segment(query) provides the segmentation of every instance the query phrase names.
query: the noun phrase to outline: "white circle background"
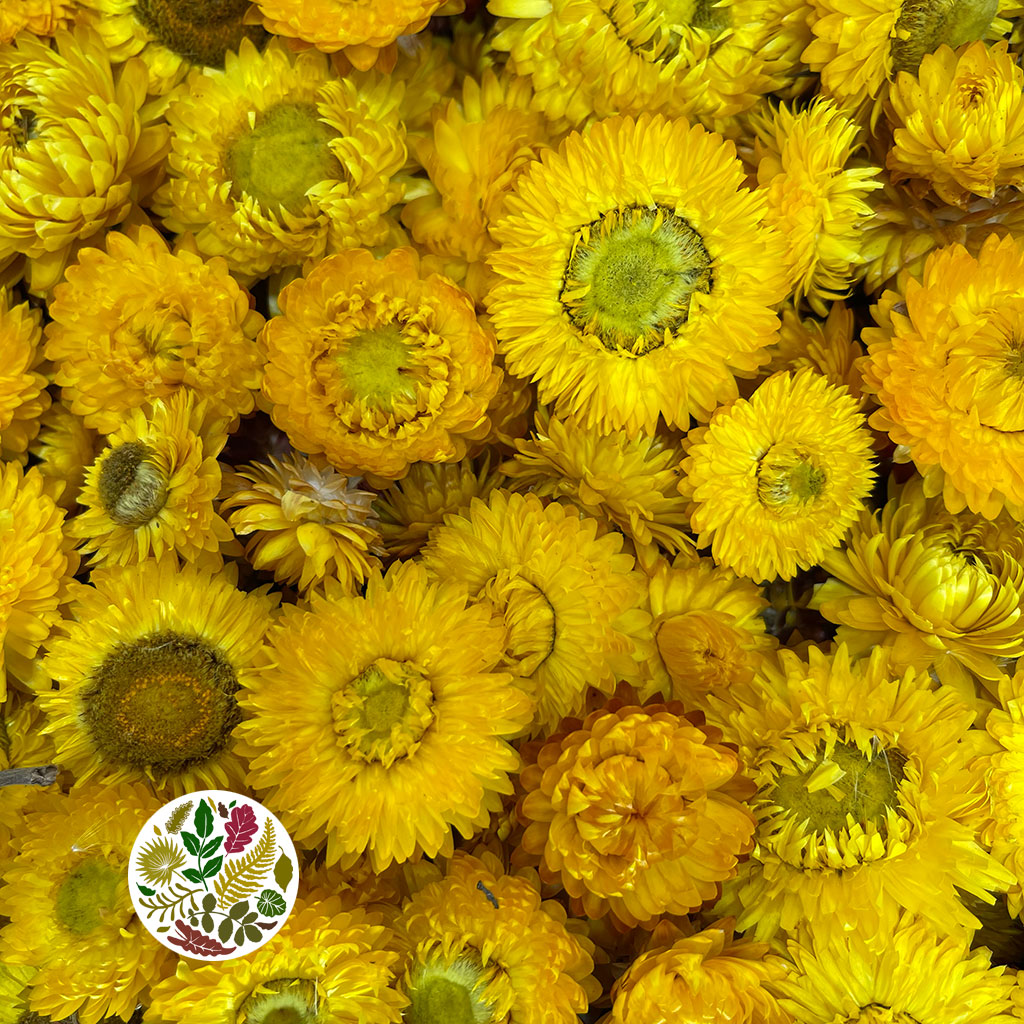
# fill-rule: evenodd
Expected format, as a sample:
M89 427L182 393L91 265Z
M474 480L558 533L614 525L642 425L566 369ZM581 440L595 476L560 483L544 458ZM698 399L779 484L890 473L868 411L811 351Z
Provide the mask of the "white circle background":
M136 913L150 934L165 947L184 957L213 962L222 962L246 956L256 951L277 934L291 914L298 889L299 863L292 840L275 815L253 798L229 791L205 790L187 794L168 802L149 818L134 842L129 862L129 889ZM151 888L138 869L138 860L142 847L154 839L169 837L164 825L174 810L186 801L196 802L208 797L226 807L232 802L248 804L254 811L259 827L252 842L241 852L226 855L221 871L229 860L246 856L263 834L267 819L273 823L277 848L274 855L275 863L281 851L290 858L294 871L284 894L287 910L277 919L275 928L263 931L260 943L248 942L229 954L187 952L183 948L168 941L168 936L175 936L174 921L181 916L187 924L191 914L172 914L161 923L158 914L140 905L139 883ZM214 809L213 814L215 826L225 820ZM191 810L182 829L189 830L192 814ZM171 930L161 933L155 930L163 925L169 925ZM265 879L273 885L273 876L269 871ZM233 942L229 941L222 944L229 947ZM195 916L203 916L201 908ZM161 829L160 835L155 830L155 826Z

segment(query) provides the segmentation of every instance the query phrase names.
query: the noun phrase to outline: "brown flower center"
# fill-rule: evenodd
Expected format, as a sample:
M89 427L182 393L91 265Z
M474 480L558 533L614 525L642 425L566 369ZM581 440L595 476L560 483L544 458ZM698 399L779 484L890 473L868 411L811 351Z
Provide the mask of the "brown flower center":
M97 750L109 763L176 774L217 755L223 748L241 716L234 697L238 687L234 672L222 655L200 640L166 630L128 643L117 644L92 676L90 689L85 693L83 719Z
M98 494L103 508L114 523L124 526L139 527L151 521L165 505L167 498L167 477L156 463L156 451L142 442L129 442L109 448L99 457Z
M250 0L136 0L133 6L134 16L163 46L192 63L213 67L222 67L227 50L237 51L242 38L249 38L260 47L268 36L261 26L244 24L243 20Z

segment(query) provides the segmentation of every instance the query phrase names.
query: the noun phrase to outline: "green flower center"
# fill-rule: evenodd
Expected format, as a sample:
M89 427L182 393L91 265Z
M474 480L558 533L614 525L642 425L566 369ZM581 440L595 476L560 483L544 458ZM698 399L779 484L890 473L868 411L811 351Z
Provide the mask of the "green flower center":
M705 37L703 46L710 44L711 53L717 49L731 25L729 4L719 5L719 0L609 0L606 13L617 34L636 55L649 62L665 64L678 57L682 49L690 50L689 40L695 30Z
M85 936L100 926L112 922L111 914L118 905L120 888L126 883L126 874L99 858L93 857L79 863L66 877L56 892L56 916L61 925L76 936Z
M828 478L826 472L815 464L810 454L800 447L786 444L772 445L759 461L756 474L758 500L763 507L782 519L793 518L801 514L805 505L820 497L826 488Z
M411 754L434 719L432 710L433 696L429 681L423 672L412 663L378 658L348 685L335 692L332 702L335 729L340 741L353 755L362 760L377 761L388 767L397 759Z
M415 400L417 392L417 380L408 365L410 354L400 326L395 322L361 332L344 342L339 353L335 356L346 386L358 400L383 408L389 408L398 400Z
M243 17L249 6L249 0L137 0L132 7L135 17L163 46L192 63L213 67L222 67L226 50L237 51L242 38L248 38L260 47L268 35L260 26L243 24Z
M417 966L404 988L410 1002L404 1017L405 1024L488 1024L492 1019L492 1006L482 999L483 972L469 960L461 959L449 964L438 961L430 961Z
M236 200L246 194L256 200L265 211L272 212L282 209L298 215L307 207L307 191L322 181L341 179L344 170L328 145L339 133L319 120L316 108L310 104L286 104L279 104L257 114L254 125L231 144L225 156L225 170L232 183L231 194Z
M96 749L111 763L175 774L217 755L225 746L232 730L241 717L234 697L238 687L234 672L224 657L197 639L166 631L115 646L91 678L91 686L84 696L84 720Z
M641 356L661 346L687 321L694 292L709 294L712 286L711 259L700 236L686 221L664 207L633 207L611 210L578 231L574 237L560 295L562 306L571 323L585 335L594 337L608 351L631 357Z
M118 525L136 527L149 523L165 505L167 498L167 477L155 463L156 452L142 442L128 442L108 449L100 456L97 486L100 502L110 519Z
M772 799L797 820L807 822L809 830L822 835L827 829L836 834L848 827L848 814L860 826L872 825L885 837L887 830L887 809L898 807L898 788L904 777L905 756L898 749L880 750L870 758L853 743L836 743L828 757L821 750L817 763L807 771L779 776L775 784Z
M983 38L998 11L998 0L908 0L902 4L890 46L893 78L899 70L916 74L924 55L932 53L944 42L954 49L964 43Z
M1007 376L1017 380L1024 379L1024 345L1018 343L1009 347L1005 362L1006 372Z
M320 1024L324 1019L325 1009L319 998L315 981L292 978L263 981L245 1000L239 1009L237 1018L238 1024Z

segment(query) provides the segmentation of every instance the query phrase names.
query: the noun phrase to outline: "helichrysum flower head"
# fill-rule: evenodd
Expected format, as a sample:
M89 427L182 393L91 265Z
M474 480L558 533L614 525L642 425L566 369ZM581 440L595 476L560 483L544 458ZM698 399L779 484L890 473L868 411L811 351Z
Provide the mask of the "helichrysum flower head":
M446 14L459 13L465 5L459 0L445 4L447 0L388 0L384 3L368 4L352 0L256 0L265 28L275 35L305 43L327 53L341 52L354 67L366 70L377 64L386 72L392 69L396 61L395 43L400 36L413 35L423 29L432 15L443 7Z
M752 377L779 323L771 307L785 297L781 235L762 225L764 198L744 188L745 172L731 144L697 126L645 116L602 120L583 135L575 133L521 176L494 234L502 245L489 259L500 280L489 293L488 306L510 371L537 382L540 401L556 401L555 411L606 431L623 429L631 436L652 433L661 415L670 426L688 426L690 414L706 420L715 405L736 396L735 373Z
M1014 873L1015 880L1008 893L1009 913L1017 918L1024 909L1024 851L1021 841L1024 836L1024 809L1021 805L1021 783L1024 778L1024 669L1017 671L1012 677L1004 676L998 684L999 707L990 712L985 721L985 729L998 746L990 755L981 758L978 769L983 771L989 805L988 817L981 835L996 858Z
M636 958L612 989L612 1010L603 1020L603 1024L647 1024L661 1015L665 1020L729 1022L733 1024L790 1024L789 1014L780 1007L770 986L786 975L785 963L777 956L767 956L768 945L733 939L733 922L727 919L692 935L680 936L673 944L655 946Z
M858 401L858 407L862 412L868 401L864 395L861 366L864 349L854 338L855 324L853 311L842 302L833 302L823 322L812 317L801 316L793 306L786 305L782 311L778 344L772 350L772 361L765 370L768 376L781 370L797 370L808 367L825 377L831 385L842 386Z
M452 852L452 827L467 837L484 826L512 788L508 775L518 768L518 756L505 739L521 732L532 716L532 702L497 665L501 655L502 631L484 608L468 606L463 588L429 581L421 565L409 562L393 567L386 577L370 576L364 597L312 597L310 611L290 611L269 634L270 647L258 675L247 679L242 705L250 715L236 730L241 748L251 761L249 784L263 791L296 841L314 845L327 836L326 861L351 864L365 851L378 872L393 862Z
M728 702L730 688L750 683L765 657L777 647L777 640L766 632L762 614L769 604L754 584L706 558L693 562L682 556L673 565L661 560L650 573L648 598L655 649L648 663L649 679L641 690L643 697L657 693L682 701L687 709L709 710L708 695L713 694Z
M241 717L235 696L262 644L275 600L262 591L239 592L228 569L213 575L166 559L91 573L92 586L75 588L72 618L61 624L62 636L50 641L43 668L60 689L39 694L57 750L57 763L74 773L79 781L147 780L173 794L203 788L239 788L243 769L232 749L231 732Z
M854 663L842 645L830 656L810 646L806 663L788 649L778 652L778 668L765 661L758 684L742 704L724 708L729 732L758 787L752 804L759 818L754 852L735 880L727 883L719 910L738 916L737 926L760 940L808 921L824 933L891 934L902 908L927 917L936 928L951 932L976 927L977 921L961 902L960 891L991 901L988 890L1007 888L1013 877L974 841L981 814L975 776L964 767L974 748L968 741L973 714L948 688L933 689L929 676L909 671L900 678L891 674L884 649Z
M630 555L620 551L621 537L613 532L597 537L597 522L555 503L544 506L538 496L511 494L500 490L492 492L487 502L474 498L466 514L450 517L434 531L423 553L424 564L434 577L467 588L472 600L491 614L504 633L504 661L537 700L536 728L552 728L563 716L581 711L588 685L611 694L617 678L637 675L632 635L643 630L647 618L638 610L643 586Z
M775 577L792 578L798 569L812 566L837 545L856 518L873 483L871 438L855 401L846 390L807 368L795 374L781 373L765 381L749 400L738 400L716 412L708 426L690 434L680 490L691 499L691 523L701 547L710 544L716 561L756 581Z
M992 198L1000 185L1024 186L1024 97L1024 74L1004 42L991 47L980 41L953 52L947 45L924 57L917 76L901 73L889 92L894 115L893 145L886 160L896 182L910 179L909 188L922 192L931 187L942 202L966 206L974 195Z
M417 139L412 146L433 187L431 192L406 204L401 217L415 240L434 255L465 261L467 268L466 288L481 298L494 277L482 261L496 247L490 229L501 217L506 199L518 178L550 143L550 133L542 114L530 109L531 91L525 79L500 78L490 69L478 80L468 77L463 81L461 97L441 106L434 118L432 131Z
M172 551L183 560L213 569L221 564L221 547L233 540L230 526L216 513L215 504L223 478L217 458L226 440L226 419L211 413L205 401L195 402L194 395L181 389L168 398L127 412L121 425L106 438L107 446L87 470L78 501L84 510L68 522L67 535L77 540L80 552L91 555L93 566L131 565Z
M355 245L376 245L386 240L390 227L384 215L401 199L404 187L393 178L405 162L404 130L397 114L401 91L384 76L361 88L352 81L331 76L328 58L312 49L296 55L275 39L261 54L249 40L243 40L237 54L227 53L223 75L193 73L166 113L172 132L169 179L156 195L154 208L173 231L193 231L200 253L224 256L235 273L253 278Z
M99 0L77 0L80 8L79 20L92 26L102 38L113 61L122 61L137 56L145 63L149 77L148 92L163 96L184 78L192 66L222 68L226 52L237 50L242 38L249 38L259 45L267 38L260 25L245 24L245 15L250 6L247 0Z
M828 302L848 293L864 257L859 233L873 212L865 200L867 193L880 187L877 167L851 165L851 157L860 144L860 126L839 112L831 101L817 101L798 113L781 106L771 115L753 119L758 141L756 148L758 185L767 191L767 222L778 229L787 241L786 256L796 303L804 299L823 316Z
M897 446L897 458L912 459L924 478L927 495L941 493L950 512L968 509L993 519L1005 505L1017 519L1024 517L1024 336L1024 245L1014 239L990 236L976 258L958 244L933 252L927 259L921 279L904 278L898 292L886 292L873 312L879 327L863 330L870 357L863 368L865 385L882 407L870 419L871 425L886 431Z
M361 585L373 568L381 568L377 556L384 553L377 520L371 508L375 493L360 489L358 478L349 478L330 467L322 457L305 457L295 453L281 460L268 456L268 463L252 463L227 477L225 485L229 493L221 507L232 529L246 540L246 555L255 568L272 571L276 580L305 590L329 579L337 579L348 592Z
M528 879L505 874L495 856L487 854L480 858L458 851L450 861L444 878L422 888L406 903L395 923L398 940L407 950L400 988L411 1001L403 1019L413 1024L479 1024L495 1020L515 1024L574 1024L600 990L592 976L592 948L584 938L567 930L565 910L555 901L543 901L537 887Z
M0 462L0 550L3 554L3 570L0 576L0 693L6 694L7 681L30 685L46 686L38 671L37 651L61 618L60 606L65 597L67 587L78 568L79 560L63 533L64 513L46 492L45 479L35 468L25 473L19 463Z
M859 655L883 645L897 669L934 670L941 680L966 692L973 689L972 676L987 681L993 692L1003 676L1005 661L1024 655L1024 545L1019 525L1004 514L993 523L966 513L946 514L940 497L924 498L920 484L911 482L886 503L880 517L864 512L843 547L824 556L822 563L832 576L815 594L814 603L829 620L841 624L837 636Z
M593 117L623 114L661 113L669 117L688 116L716 125L751 106L759 96L782 85L788 39L776 21L779 7L759 0L729 0L711 5L685 4L670 6L650 0L634 4L625 0L558 0L546 5L522 0L491 0L487 9L504 18L492 43L496 50L509 52L508 69L515 75L531 77L538 105L549 118L576 126Z
M50 395L46 392L47 378L38 370L43 357L41 342L42 336L39 314L26 303L13 304L8 293L0 289L0 394L0 456L6 460L26 461L27 448L40 429L40 416L50 407Z
M953 47L1010 29L1006 20L993 22L1001 5L999 0L811 0L810 25L815 37L802 55L812 71L820 73L823 93L836 99L843 108L852 109L879 99L899 71L917 74L923 56L945 43ZM878 104L872 103L873 114L877 114Z
M477 320L470 298L443 275L425 273L413 249L399 248L378 261L367 250L354 250L327 258L285 288L278 299L283 314L270 320L263 336L269 356L263 389L273 406L270 415L297 448L310 453L323 453L336 468L357 475L368 472L386 479L400 478L415 461L446 462L464 458L470 440L484 437L490 428L486 410L498 387L501 371L494 365L495 340Z
M170 1024L222 1024L227 1020L241 1024L398 1024L404 999L393 987L398 953L392 948L393 936L379 915L357 908L344 909L338 895L297 900L284 926L268 943L246 957L225 962L205 963L180 958L176 973L154 986L147 1012Z
M82 418L72 413L60 402L56 402L41 416L39 433L30 446L30 452L38 460L36 468L46 479L48 493L54 495L57 503L67 511L76 507L79 492L84 481L85 471L102 449L104 443L96 431L86 427Z
M150 815L159 809L162 800L142 785L79 786L68 796L50 796L26 821L14 862L4 871L0 908L9 922L0 932L0 959L7 965L24 965L39 968L32 980L30 1009L56 1021L76 1014L83 1024L98 1024L107 1014L127 1020L134 1012L140 995L165 972L169 953L152 939L133 909L128 887L128 861L134 839Z
M751 851L756 818L741 801L753 792L734 750L722 745L719 730L698 726L685 717L681 703L624 706L617 698L582 721L568 718L562 730L550 737L520 774L525 793L517 808L525 827L517 857L540 864L541 879L560 883L588 917L600 917L610 912L626 928L652 921L663 913L683 915L718 897L722 882L735 875L739 858Z
M47 328L46 358L56 363L55 380L61 385L64 403L89 426L110 434L122 424L125 412L155 398L166 398L181 389L207 399L214 410L233 416L254 409L253 393L260 386L263 357L254 340L264 321L251 307L249 295L233 280L223 259L204 261L186 250L173 254L156 230L142 229L135 240L117 231L107 235L104 249L83 249L76 264L68 268L66 281L57 287L49 311L54 321Z
M6 0L0 11L0 43L8 43L20 32L42 36L52 36L58 29L67 28L73 19L77 4L76 0Z
M113 74L107 49L96 34L80 28L76 33L58 32L55 49L29 33L21 33L15 42L0 47L0 199L0 261L19 253L29 257L28 272L31 290L42 293L52 288L59 280L77 242L90 239L125 217L146 181L146 174L159 164L167 150L167 126L144 121L143 105L146 95L146 72L141 62L130 61Z
M505 480L503 473L491 467L491 459L486 457L476 461L466 459L459 462L436 465L424 462L415 463L404 477L379 492L373 507L380 520L380 531L389 555L406 559L416 554L426 542L432 529L443 523L447 514L465 514L473 498L487 499L492 491Z
M685 532L689 522L685 501L678 492L680 452L674 445L655 435L630 439L622 430L609 434L583 426L573 417L560 418L538 409L532 437L516 440L517 454L500 467L517 489L569 502L588 515L615 525L638 546L659 545L672 553L692 548L692 541Z
M987 949L972 949L968 939L939 934L926 922L906 914L895 929L872 934L859 931L844 936L807 929L788 943L788 954L794 965L776 985L782 1007L792 1015L793 1024L819 1024L823 1021L848 1021L860 1024L902 1024L921 1020L934 1024L1012 1024L1016 1018L1010 1013L1014 974L991 964Z

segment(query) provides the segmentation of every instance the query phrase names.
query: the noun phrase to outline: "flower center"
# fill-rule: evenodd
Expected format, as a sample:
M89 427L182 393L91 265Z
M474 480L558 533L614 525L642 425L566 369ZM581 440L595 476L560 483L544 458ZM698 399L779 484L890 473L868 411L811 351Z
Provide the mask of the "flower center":
M113 922L112 912L117 909L126 885L126 874L98 857L92 857L81 862L67 875L57 891L56 900L56 916L61 925L76 936L84 936L98 927Z
M861 1009L856 1016L846 1018L847 1024L920 1024L918 1019L902 1011L897 1010L878 1004L873 1004Z
M235 200L247 195L255 199L266 212L275 212L280 208L296 214L304 211L307 191L323 180L338 180L344 173L328 143L339 134L319 119L316 109L312 104L279 104L257 114L253 126L234 141L225 153L225 170L232 183L231 194Z
M899 70L916 74L924 54L933 53L943 42L955 49L961 44L983 38L998 10L998 0L907 0L903 3L891 38L890 53L893 78Z
M112 521L121 526L139 527L151 521L162 509L167 499L167 477L155 463L157 452L141 442L129 442L107 449L100 458L98 481L98 491L101 504Z
M686 689L704 691L750 681L755 673L757 661L753 654L743 647L744 633L731 625L731 617L721 612L708 611L689 613L673 616L663 622L656 632L656 644L669 675Z
M404 987L411 1004L404 1012L404 1024L488 1024L492 1019L493 1007L480 997L485 981L485 973L468 959L460 959L448 964L436 959L417 965Z
M781 519L794 518L804 513L804 505L817 499L825 489L828 477L825 471L816 465L807 451L801 447L788 444L775 444L758 460L757 475L757 491L760 504Z
M248 0L136 0L134 7L135 17L164 47L193 63L214 67L222 67L226 50L237 51L242 38L248 37L260 47L266 38L266 33L258 26L248 26L243 23L243 17L249 5Z
M483 596L503 619L507 632L504 659L510 670L522 677L530 677L552 653L556 638L556 623L553 607L540 589L518 574L501 569L483 588Z
M377 761L389 768L395 760L415 752L424 733L434 721L432 691L426 675L411 662L401 662L381 657L377 659L349 684L335 692L332 702L332 710L337 736L355 757L368 761Z
M318 1024L325 1019L315 981L293 978L285 978L261 982L240 1006L237 1016L238 1024Z
M84 695L84 720L97 750L111 763L171 773L181 772L216 755L223 749L233 728L241 718L234 696L238 688L233 670L226 660L203 642L168 630L115 646L94 675L91 689Z
M571 323L586 336L594 337L608 351L631 357L641 356L664 345L674 331L687 321L693 293L710 294L712 283L711 260L700 236L687 222L665 207L633 207L612 210L576 231L559 299Z
M895 747L887 749L874 742L868 752L849 742L836 742L830 750L821 746L813 763L778 775L766 796L783 813L781 821L776 819L769 830L771 843L783 860L802 868L848 868L886 856L886 841L898 846L908 839L900 811L899 788L906 776L907 757Z
M346 384L356 397L364 402L384 408L392 406L396 399L416 400L416 378L408 371L409 349L403 338L401 327L396 323L391 323L360 332L346 342L336 358Z

